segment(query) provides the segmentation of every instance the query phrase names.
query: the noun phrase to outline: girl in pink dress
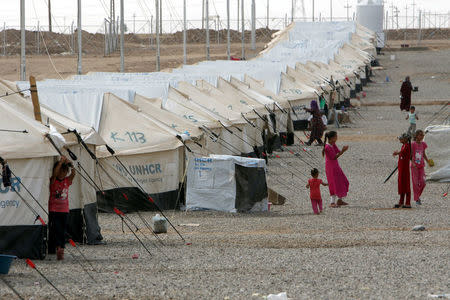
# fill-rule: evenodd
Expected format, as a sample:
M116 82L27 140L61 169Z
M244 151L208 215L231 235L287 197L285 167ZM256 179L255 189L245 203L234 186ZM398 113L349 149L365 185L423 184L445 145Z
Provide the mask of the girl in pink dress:
M322 152L323 156L325 156L325 168L327 179L329 186L329 190L331 198L331 202L330 207L337 207L342 205L346 205L348 204L341 199L346 197L348 192L349 186L349 181L340 167L337 159L345 152L347 151L349 147L345 145L340 151L336 144L337 138L337 133L334 131L330 131L325 134L325 145ZM336 203L336 198L338 199Z
M421 195L426 185L425 180L425 173L424 169L425 165L425 160L429 165L429 161L426 155L425 150L427 149L427 145L424 141L423 143L424 133L422 130L417 130L415 136L415 140L411 145L411 153L412 157L411 162L411 174L413 187L414 199L417 205L421 205Z

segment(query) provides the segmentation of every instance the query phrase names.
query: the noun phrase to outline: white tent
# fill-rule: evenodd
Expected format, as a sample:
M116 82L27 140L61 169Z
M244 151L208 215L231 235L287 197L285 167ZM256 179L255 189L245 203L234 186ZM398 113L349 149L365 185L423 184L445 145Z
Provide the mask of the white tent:
M434 125L426 128L425 142L427 143L428 147L426 151L428 157L432 159L435 163L434 167L426 167L427 180L433 181L444 182L450 182L450 125Z
M19 257L36 258L44 258L46 253L46 246L47 228L36 220L37 214L47 223L49 189L48 189L54 158L58 153L44 136L49 133L48 128L18 112L0 99L0 156L7 161L14 174L11 179L12 187L5 187L4 182L0 180L0 253L15 255ZM31 193L38 203L27 193L26 188ZM16 130L20 132L10 132L6 130ZM31 210L24 202L30 204ZM25 186L20 186L20 182Z
M95 152L95 146L104 144L103 140L92 127L86 126L51 110L44 105L40 105L40 110L43 123L49 126L53 126L57 132L63 135L65 140L65 147L71 151L77 156L77 160L73 162L79 174L74 180L70 188L69 199L69 203L70 213L68 231L72 239L78 242L85 242L85 236L87 243L94 244L101 240L100 228L98 224L97 214L96 191L91 182L86 181L94 177L94 171L95 161L91 158L89 154L80 144L75 134L67 132L70 130L76 130L80 135L82 139L91 150ZM20 112L30 118L34 118L34 109L30 98L23 97L19 94L12 94L4 99L16 112ZM0 94L15 93L15 90L11 90L5 82L0 82ZM70 158L66 150L61 149L64 155Z
M99 195L99 207L103 210L111 210L114 206L127 210L152 209L153 206L139 188L136 180L146 193L150 194L160 208L169 208L175 205L183 172L183 144L166 128L155 122L143 112L139 112L138 108L112 94L105 94L102 106L98 132L115 152L116 159L103 147L97 147L96 152L102 166L107 171L99 170L98 176L106 195Z
M267 189L265 169L266 165L265 160L224 155L211 155L213 156L196 158L189 163L187 173L186 206L186 210L213 210L229 212L267 211Z

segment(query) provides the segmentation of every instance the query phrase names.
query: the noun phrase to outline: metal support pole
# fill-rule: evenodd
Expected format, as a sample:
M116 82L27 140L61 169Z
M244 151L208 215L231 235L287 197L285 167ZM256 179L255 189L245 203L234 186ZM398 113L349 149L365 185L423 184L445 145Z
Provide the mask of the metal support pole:
M71 53L73 56L74 52L74 28L73 30L74 26L74 22L72 20L71 29ZM106 28L105 29L105 39L106 37ZM106 26L106 22L105 25Z
M78 43L78 55L77 70L77 74L82 74L82 30L81 17L82 19L81 10L81 0L78 0L78 8L77 23Z
M107 30L107 21L105 18L104 23L104 28L105 32L104 37L104 56L107 56L108 54L108 47Z
M256 9L255 0L252 0L251 13L252 22L251 35L251 48L252 50L256 50Z
M159 6L159 1L161 0L155 0L156 21L155 23L156 41L157 46L156 57L156 70L159 71L160 71L160 32L159 25L160 27L159 18L160 18L159 11L160 13Z
M419 17L418 21L419 28L417 40L418 40L417 45L419 45L421 41L421 37L422 23L422 13L420 9L419 12Z
M40 29L39 20L37 23L37 36L36 40L37 44L37 54L40 54Z
M291 3L291 23L295 22L294 21L295 9L295 0L292 0Z
M237 0L237 32L239 32L240 28L240 0Z
M160 33L161 36L163 32L162 27L163 29L163 25L162 18L163 20L162 11L162 0L158 0L160 1L159 6L159 19L160 25L159 27Z
M150 47L152 48L154 43L153 36L153 15L151 15L150 28Z
M330 0L330 21L334 20L333 19L332 4L332 0Z
M20 74L20 80L25 82L26 78L26 67L25 46L25 0L20 0L20 16L21 36L21 53Z
M205 0L202 0L202 19L201 23L202 21L202 27L200 28L204 29L205 28L204 24L205 18Z
M269 26L269 11L270 13L269 8L269 0L267 0L266 9L266 27L268 30Z
M6 22L4 22L3 33L3 55L6 56Z
M386 10L385 17L385 30L388 30L388 10Z
M241 45L242 49L241 50L241 59L244 59L245 57L245 28L244 11L244 0L241 0L241 37Z
M315 8L315 2L316 1L312 0L312 22L316 21L315 20L315 10L314 12Z
M120 0L120 72L124 73L124 32L125 28L124 21L124 0Z
M406 5L405 8L405 29L409 28L408 27L408 5Z
M210 60L210 45L209 26L209 0L205 0L205 18L206 24L205 22L206 28L206 60Z
M187 65L187 44L186 46L187 38L187 34L186 11L186 0L183 0L183 64Z
M230 33L230 0L227 0L227 59L230 60L231 56Z
M48 0L48 12L49 28L49 32L52 32L52 24L51 9L51 0Z
M109 28L108 36L109 48L109 52L108 54L113 51L113 40L112 35L114 31L114 19L113 12L114 0L110 0L110 9Z

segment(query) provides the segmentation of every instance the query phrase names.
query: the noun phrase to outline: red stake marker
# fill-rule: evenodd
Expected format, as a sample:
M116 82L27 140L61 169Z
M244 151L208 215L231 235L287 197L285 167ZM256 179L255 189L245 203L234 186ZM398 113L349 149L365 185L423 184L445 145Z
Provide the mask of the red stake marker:
M56 287L46 276L37 269L35 265L30 259L26 259L26 263L33 269L37 271L40 276L44 278L64 299L67 299L62 292L58 289Z

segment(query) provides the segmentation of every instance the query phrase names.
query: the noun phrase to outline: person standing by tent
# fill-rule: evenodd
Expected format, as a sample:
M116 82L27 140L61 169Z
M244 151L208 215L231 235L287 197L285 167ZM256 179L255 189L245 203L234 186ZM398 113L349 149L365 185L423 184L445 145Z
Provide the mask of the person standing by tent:
M305 108L304 109L312 115L312 118L310 122L311 132L310 137L308 142L306 142L306 145L311 145L316 139L319 145L323 145L323 143L321 139L323 135L324 130L324 126L321 113L320 112L319 107L316 100L312 100L310 105L311 109Z
M331 198L331 202L330 207L336 207L348 204L341 199L346 197L349 189L349 182L347 178L341 168L338 162L338 158L348 150L349 146L343 146L342 151L337 147L336 142L338 138L336 131L330 131L325 134L325 140L324 147L321 154L325 157L325 169ZM336 198L338 199L336 203Z
M426 185L425 178L425 173L424 169L425 165L424 160L430 165L430 163L428 159L425 150L427 149L427 145L424 141L423 143L424 133L422 130L417 130L415 135L414 142L412 142L411 147L412 158L411 161L411 174L413 187L414 199L417 205L421 205L421 201L420 197Z
M410 81L410 78L411 77L407 76L402 84L400 91L401 97L401 101L400 108L402 112L404 110L408 111L410 110L411 102L411 93L413 89L412 85Z
M68 199L69 187L72 183L75 176L76 172L72 164L65 156L61 156L60 160L54 164L52 176L50 180L49 217L49 253L55 253L56 249L57 259L60 260L64 260L65 236L69 213L69 203ZM72 172L67 176L70 167Z
M411 204L410 202L411 198L410 183L410 174L409 163L411 156L411 152L410 139L409 134L405 133L398 137L398 138L402 146L401 150L393 152L393 156L399 156L398 161L398 193L400 197L399 203L394 206L394 208L411 208ZM406 200L404 199L406 195Z

